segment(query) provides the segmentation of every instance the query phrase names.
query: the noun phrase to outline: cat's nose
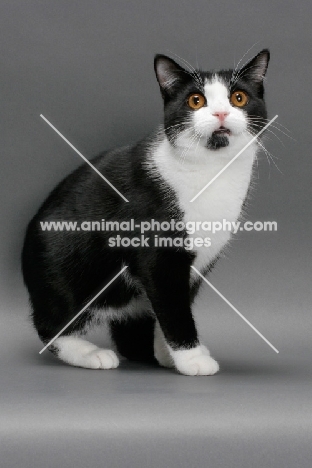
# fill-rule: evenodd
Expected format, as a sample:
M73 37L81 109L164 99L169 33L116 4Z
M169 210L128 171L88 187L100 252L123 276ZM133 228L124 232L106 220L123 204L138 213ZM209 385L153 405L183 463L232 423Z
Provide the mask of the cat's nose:
M217 112L213 113L213 115L214 116L218 117L219 121L220 119L221 124L229 114L229 112Z

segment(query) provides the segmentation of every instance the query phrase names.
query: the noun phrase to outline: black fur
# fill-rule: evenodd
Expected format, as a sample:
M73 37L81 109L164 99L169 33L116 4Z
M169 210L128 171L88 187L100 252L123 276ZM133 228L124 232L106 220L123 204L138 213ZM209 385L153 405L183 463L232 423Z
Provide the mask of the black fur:
M64 336L79 331L83 333L88 323L92 321L94 308L103 310L103 316L107 307L122 309L134 298L147 297L152 306L154 316L147 310L142 312L141 317L124 318L120 316L110 321L111 335L120 353L131 359L153 360L153 330L156 316L167 340L173 349L194 347L199 343L190 305L199 287L200 280L190 287L190 270L195 254L183 248L112 248L107 246L109 237L116 236L118 232L47 232L40 229L40 221L67 221L104 220L122 221L134 219L138 222L153 219L160 221L183 218L176 195L164 179L152 177L145 164L147 151L161 137L161 133L147 138L135 145L103 153L91 162L130 202L126 204L89 166L84 164L63 180L52 192L31 221L27 229L22 256L22 265L24 280L29 292L32 309L32 319L41 339L45 344L58 333L84 305L120 271L123 265L128 265L127 276L121 276L96 300L91 309L87 311L65 331ZM166 56L155 56L155 68L164 101L164 130L172 144L176 136L172 126L187 121L189 110L184 103L190 93L202 91L201 83L212 74L200 71L188 72ZM249 78L253 65L252 61L239 71L240 77L231 71L219 71L231 90L240 89L245 90L252 96L247 113L265 116L262 81ZM170 68L175 79L171 86L165 86L160 64ZM215 135L207 145L216 149L229 143L226 136ZM158 234L167 237L187 237L187 232L177 233L167 232ZM126 232L127 237L137 237L137 232ZM207 265L206 272L213 265Z
M122 356L126 357L130 360L137 361L143 361L155 363L153 342L154 340L154 332L155 318L149 315L138 317L128 317L125 321L113 320L110 323L111 336L117 346L117 350Z

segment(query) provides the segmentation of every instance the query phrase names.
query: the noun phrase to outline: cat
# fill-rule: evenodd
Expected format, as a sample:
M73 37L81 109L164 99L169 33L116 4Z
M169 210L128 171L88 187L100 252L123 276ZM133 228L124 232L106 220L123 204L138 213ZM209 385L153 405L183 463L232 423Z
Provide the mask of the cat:
M192 266L205 275L211 270L230 238L230 231L219 231L210 235L210 245L193 242L191 249L186 242L191 238L207 239L207 233L199 225L191 235L187 228L149 232L148 237L154 243L137 247L126 247L109 244L118 234L131 240L138 235L138 229L130 232L84 231L43 231L40 222L60 220L82 222L87 220L128 221L134 219L136 223L153 220L168 223L172 220L185 226L188 222L225 220L233 222L239 218L250 185L258 144L254 142L205 190L194 201L190 202L198 193L265 125L267 116L263 83L270 57L266 48L238 69L205 72L181 65L166 55L155 55L154 66L164 105L164 125L153 134L134 145L107 151L94 158L92 163L129 202L129 204L90 167L84 164L64 179L51 193L28 225L22 253L22 267L24 280L29 292L33 322L41 340L45 345L126 265L126 270L47 348L58 358L74 366L96 369L115 369L120 362L116 351L100 348L83 338L90 326L107 322L118 353L131 360L158 362L161 366L170 367L185 375L214 375L219 369L219 365L199 339L191 308L202 281ZM178 239L183 243L164 247L155 247L155 239L163 236L174 242Z

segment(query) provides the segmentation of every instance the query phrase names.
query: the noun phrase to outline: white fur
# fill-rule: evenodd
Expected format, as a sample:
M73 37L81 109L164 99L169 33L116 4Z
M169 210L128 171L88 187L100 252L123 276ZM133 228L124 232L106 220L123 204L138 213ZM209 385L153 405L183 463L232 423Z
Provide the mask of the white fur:
M170 354L164 335L161 329L158 321L156 321L154 333L154 355L156 359L161 366L170 368L174 367L174 361Z
M205 93L208 105L197 111L193 111L193 123L195 131L200 131L203 136L200 140L194 140L187 130L177 139L177 143L174 147L165 136L159 144L151 149L149 167L152 174L159 173L168 185L172 187L177 195L179 205L184 215L183 221L220 221L224 219L234 223L239 217L242 205L250 183L252 167L256 152L256 142L251 145L191 204L190 200L250 141L251 137L246 131L247 123L245 112L230 105L226 87L219 81L215 80L205 85ZM211 237L211 247L194 247L197 256L193 265L201 271L216 257L230 239L230 231L220 231L213 234L206 231L200 230L188 237ZM215 150L206 149L205 145L208 137L221 125L219 119L211 114L218 111L230 112L222 125L231 130L229 146Z
M183 221L221 221L225 219L230 222L234 222L238 219L250 182L253 164L256 152L256 143L249 146L194 202L190 203L191 199L250 141L251 137L247 132L247 120L244 111L234 107L230 104L228 90L221 80L216 77L211 81L205 83L205 94L207 102L207 106L193 112L193 125L195 132L185 131L179 135L173 147L165 135L159 144L151 149L148 166L152 175L160 174L165 181L176 193L180 209L184 214ZM156 325L155 334L155 356L160 364L169 367L173 362L178 371L187 375L211 375L219 371L219 365L209 354L207 348L201 345L191 349L174 350L167 344L160 328ZM198 229L191 237L211 238L211 247L195 247L196 258L193 264L198 270L203 270L220 252L230 239L230 231L219 231L214 234ZM228 113L222 125L231 131L228 146L217 150L211 150L206 148L207 139L220 127L220 120L213 113L224 112ZM192 271L191 282L195 277L196 273ZM195 137L200 134L200 138Z
M132 317L139 316L143 314L153 314L152 306L149 300L144 292L143 292L141 296L131 299L129 303L125 306L121 308L111 308L113 307L102 309L93 309L91 313L92 320L88 326L84 329L84 333L88 328L92 328L94 324L95 325L100 325L108 320L126 320L128 316Z
M183 374L195 376L196 375L214 375L219 369L219 364L211 357L209 352L207 348L202 345L198 345L197 347L189 349L175 350L172 349L168 346L169 351L171 356L178 371Z
M181 373L187 375L214 375L219 369L219 365L210 355L209 351L205 346L200 344L196 347L191 349L173 350L167 343L158 321L156 321L154 339L154 355L158 362L161 366L170 368L175 367Z
M100 348L88 341L81 338L77 335L70 336L62 336L56 339L53 344L58 350L58 357L65 362L74 366L93 369L112 369L118 367L119 363L119 359L114 351ZM132 317L148 313L153 314L151 303L144 294L140 297L134 298L123 308L91 309L90 314L91 319L83 329L84 334L95 325L101 325L110 319L119 320L126 320L128 316ZM126 280L130 282L130 276Z
M252 137L246 132L247 121L243 110L230 106L228 92L224 84L216 77L205 85L205 94L208 105L193 113L193 125L195 132L185 130L177 139L174 148L165 137L150 150L150 158L147 164L153 177L159 175L172 187L177 195L179 206L184 214L184 221L221 221L225 219L231 222L237 221L250 182L252 167L256 151L256 144L252 145L191 204L190 201L246 144ZM218 371L219 365L209 354L207 348L201 345L191 349L173 350L166 342L164 335L157 321L155 329L154 346L155 357L162 366L169 367L176 367L179 372L188 375L212 375ZM72 336L58 338L54 344L59 350L58 356L64 361L75 366L97 369L109 369L117 367L119 362L114 351L101 349L85 340ZM214 234L199 230L192 234L192 238L209 236L212 242L211 247L195 247L196 258L193 264L197 269L202 270L216 257L230 239L230 233L220 231ZM229 146L215 151L207 149L205 145L209 136L220 127L220 120L213 114L217 112L229 113L222 124L231 131ZM108 316L116 318L137 311L141 314L143 310L154 313L146 296L132 301L127 307L121 310L100 311L95 314L95 320ZM127 282L133 283L134 279L127 273L123 276ZM200 138L195 137L200 134Z
M58 357L65 362L74 366L93 369L112 369L118 367L119 363L119 360L114 351L106 349L102 349L87 341L74 336L63 336L65 337L60 337L55 340L54 345L58 350Z

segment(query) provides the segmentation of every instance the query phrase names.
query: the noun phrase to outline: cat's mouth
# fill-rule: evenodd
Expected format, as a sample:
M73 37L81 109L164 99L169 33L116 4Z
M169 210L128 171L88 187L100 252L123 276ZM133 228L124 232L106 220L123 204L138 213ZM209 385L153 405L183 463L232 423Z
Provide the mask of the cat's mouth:
M206 146L208 149L217 150L221 148L225 147L229 145L229 140L228 136L230 136L232 131L222 126L221 127L213 132L211 136L207 141Z
M227 135L231 135L231 131L228 129L222 126L221 127L213 132L212 135L220 135L224 136Z

